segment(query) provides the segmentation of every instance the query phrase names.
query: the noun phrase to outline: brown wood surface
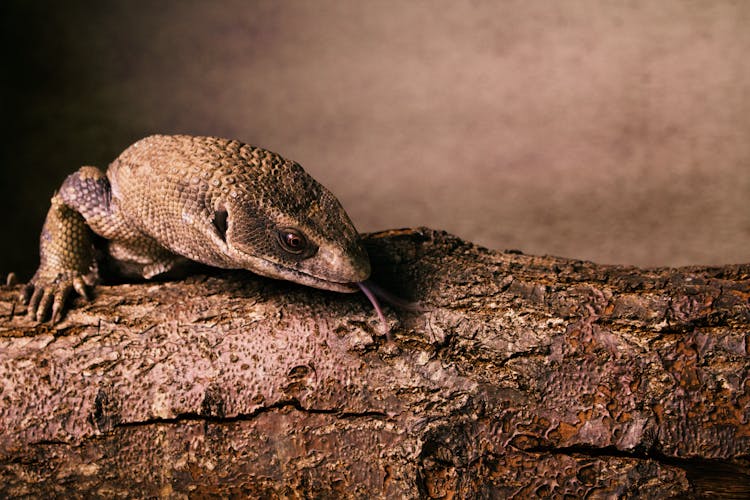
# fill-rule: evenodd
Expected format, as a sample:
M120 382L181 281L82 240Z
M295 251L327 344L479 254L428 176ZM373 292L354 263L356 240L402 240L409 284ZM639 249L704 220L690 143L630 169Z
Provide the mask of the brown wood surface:
M98 287L90 304L78 299L64 321L55 327L30 323L14 300L19 287L0 287L0 497L283 497L494 498L515 497L746 498L750 493L750 264L710 268L642 269L486 250L441 232L421 229L377 233L366 238L378 283L399 295L418 300L426 310L417 313L386 308L393 338L389 342L364 296L329 293L238 272L215 272L176 281Z

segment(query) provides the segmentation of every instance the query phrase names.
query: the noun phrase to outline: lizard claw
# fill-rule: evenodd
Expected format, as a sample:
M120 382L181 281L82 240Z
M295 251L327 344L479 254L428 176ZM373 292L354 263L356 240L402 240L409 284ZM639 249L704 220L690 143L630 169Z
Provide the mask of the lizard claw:
M46 276L38 272L24 288L19 297L22 303L27 304L27 315L29 319L41 322L46 320L51 315L50 321L54 324L59 322L65 310L65 303L70 294L74 290L88 301L89 296L84 279L80 274L69 272L58 273L53 276Z
M64 305L70 293L73 288L73 285L65 285L54 297L54 301L52 304L52 312L51 321L54 325L60 320L64 307ZM83 296L88 300L88 297L84 294L80 294Z
M72 284L73 289L81 296L87 301L90 301L91 299L88 288L84 280L81 276L78 276L73 279ZM67 293L71 292L69 289Z
M43 321L48 315L50 308L56 292L53 288L49 288L44 290L36 312L36 321Z
M34 287L31 283L27 283L29 284L24 285L19 296L19 300L22 304L27 305L34 289Z

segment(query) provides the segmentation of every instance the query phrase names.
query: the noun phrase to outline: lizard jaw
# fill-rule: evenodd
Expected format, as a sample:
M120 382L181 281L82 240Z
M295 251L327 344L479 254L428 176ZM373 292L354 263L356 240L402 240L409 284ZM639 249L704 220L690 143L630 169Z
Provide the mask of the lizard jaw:
M302 271L282 266L266 259L260 258L268 267L272 268L275 272L269 272L264 269L261 271L254 269L249 270L268 277L286 280L320 289L346 293L351 293L358 292L359 288L356 282L340 282L327 279L309 274Z

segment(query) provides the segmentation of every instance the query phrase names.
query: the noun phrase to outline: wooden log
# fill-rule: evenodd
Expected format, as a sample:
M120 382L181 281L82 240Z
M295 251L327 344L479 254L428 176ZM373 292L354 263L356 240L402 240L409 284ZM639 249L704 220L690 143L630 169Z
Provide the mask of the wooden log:
M262 278L243 272L213 272L175 281L97 287L92 303L77 299L64 321L55 327L30 322L15 300L19 287L0 288L0 497L288 497L489 498L545 496L603 498L748 497L750 488L750 265L669 269L643 269L487 250L439 231L418 229L383 232L366 237L377 283L396 294L420 301L424 310L415 313L386 307L393 338L388 341L365 296L331 293Z

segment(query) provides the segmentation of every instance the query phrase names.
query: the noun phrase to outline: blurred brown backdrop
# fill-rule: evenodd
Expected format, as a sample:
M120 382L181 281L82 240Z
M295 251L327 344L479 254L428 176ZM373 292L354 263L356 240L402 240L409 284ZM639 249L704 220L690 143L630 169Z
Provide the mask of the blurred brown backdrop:
M105 165L132 141L154 132L228 136L270 148L294 159L337 194L361 231L420 225L442 228L486 246L637 265L719 264L750 261L750 1L614 1L582 0L561 2L523 1L457 2L349 1L130 1L2 2L3 90L3 140L0 203L3 244L0 253L0 273L15 270L26 279L36 266L38 233L51 195L65 176L83 164Z

